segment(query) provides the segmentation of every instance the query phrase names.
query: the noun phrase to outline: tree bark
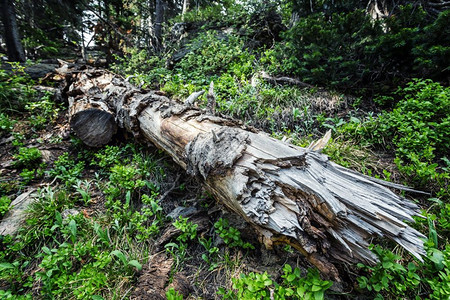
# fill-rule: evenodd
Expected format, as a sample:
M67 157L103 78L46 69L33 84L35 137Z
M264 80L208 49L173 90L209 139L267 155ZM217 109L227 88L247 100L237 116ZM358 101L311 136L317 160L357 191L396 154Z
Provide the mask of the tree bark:
M182 18L184 21L184 16L189 9L190 7L190 0L184 0L183 3L182 14Z
M11 61L24 62L26 59L25 55L20 39L16 18L16 15L13 2L12 0L1 0L1 15L5 33L5 41L7 50L8 58Z
M155 27L154 25L155 30L156 46L158 52L161 49L162 41L162 25L164 21L164 1L162 0L156 0L155 9Z
M368 249L368 242L375 237L387 238L396 242L420 259L424 252L422 239L423 235L402 221L413 222L412 215L418 215L418 206L390 191L387 187L409 190L405 187L365 176L354 172L329 161L328 157L310 149L301 148L275 139L264 133L245 126L240 122L210 115L197 108L189 107L160 95L156 92L144 92L131 85L120 77L110 72L88 69L73 75L74 81L69 90L71 121L74 131L84 141L83 132L90 132L87 144L99 146L106 143L104 126L100 125L99 115L104 120L115 120L118 127L123 128L139 137L147 139L166 152L191 175L200 178L209 192L229 209L251 224L266 247L282 243L290 244L298 250L325 275L339 281L339 275L334 262L356 262L373 263L378 260ZM100 138L98 143L91 142L94 137ZM75 122L81 118L83 122Z

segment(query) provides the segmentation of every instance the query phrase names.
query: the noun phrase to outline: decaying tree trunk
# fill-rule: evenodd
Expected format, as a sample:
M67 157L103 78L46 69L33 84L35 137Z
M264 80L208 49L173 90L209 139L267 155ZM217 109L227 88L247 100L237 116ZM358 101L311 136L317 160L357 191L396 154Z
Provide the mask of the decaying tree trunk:
M278 243L287 243L299 250L307 259L325 274L339 281L339 276L334 261L375 263L376 258L368 249L368 241L374 237L388 238L398 243L419 259L424 252L422 239L423 235L402 221L414 222L411 216L418 214L418 206L390 191L387 187L409 190L402 186L368 177L354 172L329 161L328 157L315 151L294 146L275 139L264 133L244 126L236 121L210 115L199 109L179 103L153 92L139 90L115 74L94 69L87 69L73 72L73 82L68 93L70 102L71 125L75 133L88 145L100 146L108 142L118 126L139 137L144 137L165 151L190 174L202 179L207 190L227 207L254 227L261 241L269 248Z

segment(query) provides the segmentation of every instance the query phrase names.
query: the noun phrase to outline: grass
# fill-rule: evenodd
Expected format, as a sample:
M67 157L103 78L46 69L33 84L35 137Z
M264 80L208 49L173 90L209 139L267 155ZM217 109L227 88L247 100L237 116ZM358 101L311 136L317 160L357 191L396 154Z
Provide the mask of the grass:
M9 116L15 103L3 101L0 110L0 135L16 137L7 147L14 153L14 165L17 175L0 182L1 215L10 209L10 201L29 186L40 185L37 200L28 210L26 222L17 235L0 237L0 295L4 298L118 299L129 298L151 256L160 251L165 251L175 259L169 281L177 274L185 274L194 281L197 288L195 296L221 297L231 299L251 299L258 294L264 299L276 298L281 299L320 299L325 297L331 283L320 278L316 271L297 268L305 265L294 251L276 248L283 260L274 262L274 268L266 273L260 260L262 250L254 243L247 243L252 237L212 208L214 201L203 196L199 187L184 179L174 187L169 198L161 198L181 170L172 168L170 161L162 154L134 144L117 144L94 150L83 147L78 139L54 141L62 149L51 162L43 165L39 143L30 145L30 139L39 140L63 113L48 94L36 99L29 80L18 71L13 80L6 80L6 75L0 72L0 99L17 99L21 111ZM335 93L285 86L272 86L258 77L265 64L244 47L246 41L241 37L223 37L211 30L197 36L191 43L193 50L172 70L167 69L163 59L136 50L130 59L115 67L127 75L133 75L147 87L158 87L174 98L182 100L195 91L207 89L210 82L214 81L219 113L227 114L263 128L279 139L286 138L296 145L306 147L330 128L334 136L323 151L332 161L368 175L410 185L417 188L432 187L433 197L416 199L425 205L424 217L414 225L430 237L426 242L427 255L422 263L386 244L371 248L381 261L375 266L348 266L353 296L364 294L379 299L413 298L444 299L450 295L450 249L448 245L450 210L448 187L448 89L432 81L414 81L403 87L393 96L381 97L378 101L399 101L392 110L378 114L361 111L360 100ZM207 230L185 217L170 221L165 216L177 206L185 206L193 204L207 216ZM180 233L159 246L157 241L173 227ZM167 298L174 299L185 297L174 290L167 290ZM205 106L205 97L197 102L200 107ZM153 69L146 71L144 61Z

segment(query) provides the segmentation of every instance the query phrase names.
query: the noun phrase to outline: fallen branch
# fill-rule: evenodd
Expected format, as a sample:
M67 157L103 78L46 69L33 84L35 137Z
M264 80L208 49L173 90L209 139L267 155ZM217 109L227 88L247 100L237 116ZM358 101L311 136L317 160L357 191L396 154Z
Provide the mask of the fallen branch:
M267 74L266 72L262 71L261 74L261 78L271 83L276 84L286 84L293 85L301 87L310 88L314 88L314 86L300 81L296 79L288 77L273 77Z

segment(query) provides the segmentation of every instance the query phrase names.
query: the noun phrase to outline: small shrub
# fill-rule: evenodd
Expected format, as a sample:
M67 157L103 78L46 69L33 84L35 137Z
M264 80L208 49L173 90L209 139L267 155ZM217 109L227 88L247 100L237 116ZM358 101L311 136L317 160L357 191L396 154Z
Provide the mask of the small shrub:
M122 155L124 151L121 147L117 146L111 146L107 145L99 151L98 152L94 154L95 160L90 164L95 165L97 165L102 168L109 168L114 165L120 163L123 158L120 156Z
M177 291L173 288L170 288L166 293L166 299L169 300L183 300L183 296Z
M4 113L0 113L0 136L4 133L8 133L12 131L13 127L16 122L9 117L5 114Z
M233 290L227 291L221 287L217 293L225 299L287 299L312 299L319 300L324 299L325 291L331 287L332 283L321 279L317 269L312 269L308 270L306 277L302 277L300 269L296 268L293 270L291 266L287 264L283 267L284 274L282 275L283 281L279 284L272 280L266 271L262 274L252 272L247 275L241 274L239 278L233 278Z
M420 278L417 272L417 266L412 262L408 264L408 268L403 267L398 261L402 258L387 250L385 250L378 246L372 248L373 252L380 258L380 263L373 267L365 266L362 263L357 265L371 274L369 278L362 276L358 278L359 287L378 293L376 298L382 298L380 292L384 291L390 295L398 297L405 294L408 291L415 290L420 283Z
M26 110L32 114L29 118L29 121L31 125L35 130L39 130L44 128L46 124L51 123L55 119L57 115L59 110L55 104L52 100L53 94L47 91L39 100L31 102L31 100L25 107Z
M450 174L440 163L450 151L450 89L430 80L414 80L403 88L399 88L395 95L402 98L397 104L393 111L383 113L377 118L369 116L363 121L352 121L344 125L339 129L340 133L362 140L362 144L369 145L380 145L394 150L396 155L395 162L400 171L407 175L414 184L420 188L430 188L430 182L441 188L445 187L450 178Z
M295 299L324 299L325 291L332 286L332 282L328 281L325 281L320 278L320 272L316 269L309 269L305 277L301 275L301 272L299 268L292 269L290 265L286 264L283 268L284 274L282 275L283 281L282 286L278 288L278 293L281 297L279 298L282 299L286 296Z
M220 218L214 225L215 230L224 241L227 246L231 248L234 247L240 247L244 249L254 249L254 246L249 243L242 240L240 231L233 227L229 225L228 220Z
M20 147L19 149L19 153L15 155L14 156L14 166L17 167L21 167L26 166L28 167L36 165L41 161L42 155L38 148L32 148Z
M172 223L174 227L181 231L181 234L176 238L177 242L172 242L165 245L166 251L172 255L176 262L174 266L174 270L178 269L182 263L186 258L187 254L188 242L194 240L197 235L197 229L198 225L191 222L186 218L180 216L176 221Z
M65 184L67 188L71 189L75 186L77 181L81 176L84 169L84 162L81 161L76 164L73 159L70 158L68 153L66 152L59 157L54 163L53 169L48 172L50 176L54 177L59 180Z
M0 218L2 217L8 212L10 208L11 200L10 198L6 196L2 196L1 198L0 196Z
M36 92L32 87L34 83L24 71L25 67L17 63L8 63L12 66L12 71L8 72L4 70L0 70L0 112L5 112L12 113L23 112L25 109L25 105L35 96Z
M360 288L376 293L376 299L383 299L386 297L390 299L406 298L411 299L447 299L450 295L450 287L448 284L450 277L450 248L447 244L442 251L437 249L435 244L436 240L431 239L424 244L428 251L423 263L419 262L409 262L405 268L402 264L403 260L402 257L382 248L378 245L370 249L376 254L380 261L376 266L366 266L362 264L358 264L359 267L368 272L369 276L362 276L357 278ZM427 298L418 295L427 295Z
M137 232L136 237L138 241L144 241L155 235L159 233L160 229L163 225L164 217L162 212L162 208L159 203L157 199L158 194L153 192L151 196L143 194L141 198L143 205L140 211L136 211L133 215L130 220L130 225L136 228Z

